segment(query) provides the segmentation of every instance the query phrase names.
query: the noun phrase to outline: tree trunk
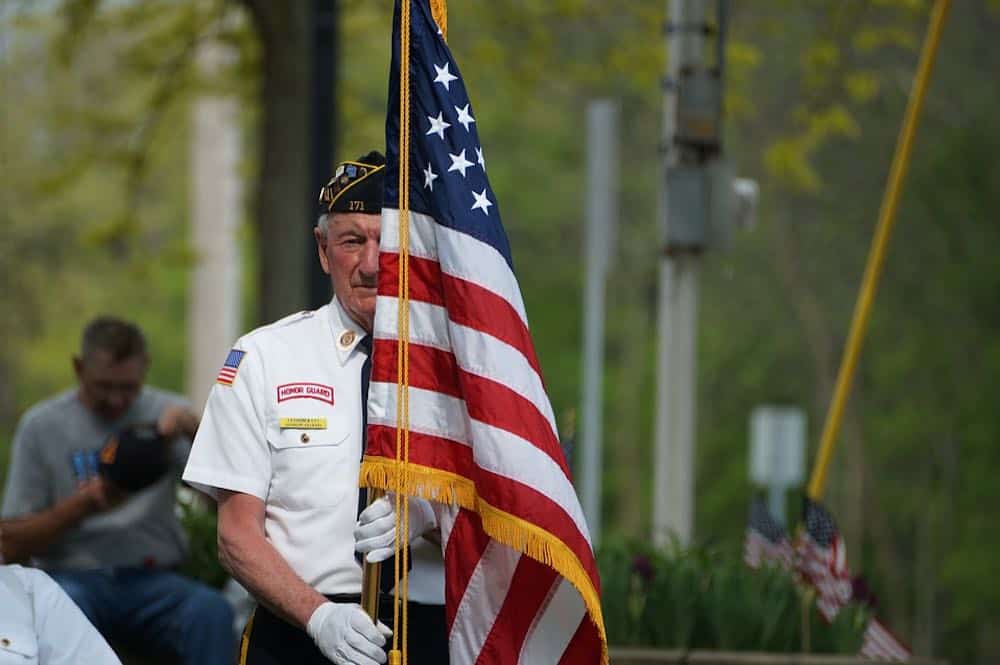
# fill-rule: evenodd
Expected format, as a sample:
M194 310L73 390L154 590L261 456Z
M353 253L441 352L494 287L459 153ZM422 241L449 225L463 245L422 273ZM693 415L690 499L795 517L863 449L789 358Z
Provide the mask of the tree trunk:
M271 2L267 0L243 0L252 14L261 45L260 126L259 164L256 209L258 284L257 319L259 323L269 322L307 306L306 271L302 263L310 258L308 251L313 242L307 231L314 209L306 194L309 190L311 145L312 53L313 28L310 21L313 0L288 0L284 2Z

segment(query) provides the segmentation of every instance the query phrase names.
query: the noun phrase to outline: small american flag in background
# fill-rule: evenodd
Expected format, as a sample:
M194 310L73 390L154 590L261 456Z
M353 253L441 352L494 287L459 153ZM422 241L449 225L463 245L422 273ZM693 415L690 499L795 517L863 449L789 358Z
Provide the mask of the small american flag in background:
M790 572L796 570L804 583L813 587L817 593L817 608L827 621L832 621L843 606L850 602L865 602L865 598L855 597L844 546L832 516L820 503L805 498L804 513L805 529L793 547L784 528L773 518L765 502L758 496L750 506L744 546L744 561L751 568L758 569L766 562L776 563ZM906 662L911 654L908 648L873 616L869 620L864 635L860 655L871 660L899 662Z
M799 572L817 591L817 608L829 620L833 619L841 607L851 601L853 589L844 546L832 516L820 503L814 501L805 497L804 514L805 529L797 544L797 549L799 556Z
M765 563L775 563L788 570L793 568L795 552L784 528L772 516L765 501L758 497L751 503L744 545L744 561L751 568L758 569Z
M807 497L804 504L805 532L797 544L799 572L817 591L817 607L828 621L832 621L842 607L853 600L853 586L847 561L846 550L831 514L818 502L813 501ZM874 660L905 662L911 655L909 649L875 618L871 617L866 628L860 653L864 657Z
M217 383L224 385L231 386L236 377L240 365L245 355L244 351L236 349L231 349L216 379Z
M908 648L897 638L876 618L872 617L869 622L865 632L862 646L859 655L869 659L879 661L902 662L908 661L911 654Z

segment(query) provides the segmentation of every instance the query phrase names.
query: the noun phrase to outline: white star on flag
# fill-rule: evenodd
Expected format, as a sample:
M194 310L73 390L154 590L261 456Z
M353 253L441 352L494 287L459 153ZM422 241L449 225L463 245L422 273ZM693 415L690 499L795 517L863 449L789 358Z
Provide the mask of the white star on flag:
M469 111L470 104L466 104L464 108L454 107L458 115L458 122L464 126L467 132L469 131L469 125L475 122L475 120L471 115Z
M472 192L475 199L475 203L470 210L481 209L488 217L488 208L493 205L489 200L486 194L486 189L485 187L481 193Z
M485 173L486 170L485 161L483 153L481 147L476 147L477 158L477 162L482 168Z
M444 141L444 130L452 125L443 120L443 112L439 112L437 118L430 116L426 116L430 122L430 129L425 133L428 135L435 133Z
M447 91L450 91L449 85L451 81L457 80L457 77L452 75L449 71L450 63L445 62L444 66L440 67L436 64L434 65L437 75L433 82L437 83L441 83Z
M465 156L466 149L463 149L458 155L449 153L452 163L447 172L456 171L460 171L463 178L465 177L467 168L473 165L473 162L468 161Z
M433 192L433 181L439 177L438 175L433 172L431 164L428 163L427 168L423 172L425 178L424 187L429 189Z

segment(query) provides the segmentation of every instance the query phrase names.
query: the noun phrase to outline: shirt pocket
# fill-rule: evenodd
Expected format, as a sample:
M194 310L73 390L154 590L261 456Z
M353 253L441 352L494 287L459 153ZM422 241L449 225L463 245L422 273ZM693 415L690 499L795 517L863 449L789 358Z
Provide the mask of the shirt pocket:
M6 665L11 662L20 665L33 665L38 663L38 643L33 631L24 626L14 625L5 625L0 621L0 665Z
M278 506L294 510L335 507L348 496L356 497L360 464L360 422L353 423L334 408L304 409L299 405L282 405L277 412L276 418L268 424L268 440L271 448L272 476L268 500ZM352 432L355 424L358 432Z

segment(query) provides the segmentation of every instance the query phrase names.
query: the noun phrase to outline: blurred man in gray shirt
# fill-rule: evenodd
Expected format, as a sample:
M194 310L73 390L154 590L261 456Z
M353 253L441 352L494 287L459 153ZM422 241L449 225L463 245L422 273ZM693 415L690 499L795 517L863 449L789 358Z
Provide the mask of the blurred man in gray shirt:
M176 484L199 420L180 396L144 385L149 359L143 334L133 323L101 316L84 329L79 356L72 359L79 386L36 404L23 416L15 433L1 516L31 523L31 538L19 552L48 571L98 629L109 638L145 647L149 652L174 652L187 665L214 665L233 661L232 611L219 592L176 573L186 554L186 541L174 510ZM99 473L101 447L128 426L155 422L170 470L145 488L128 493Z

